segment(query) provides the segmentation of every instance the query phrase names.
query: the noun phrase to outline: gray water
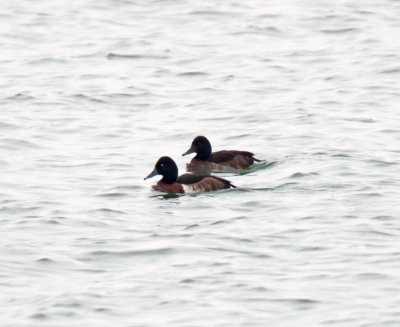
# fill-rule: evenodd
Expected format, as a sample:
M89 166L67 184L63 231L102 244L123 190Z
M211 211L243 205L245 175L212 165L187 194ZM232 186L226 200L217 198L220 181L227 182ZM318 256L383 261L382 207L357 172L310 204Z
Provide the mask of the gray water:
M400 189L400 97L400 2L392 0L372 1L134 1L98 0L1 1L0 8L0 180L0 298L1 326L400 326L400 238L399 207ZM182 174L190 158L180 156L199 133L208 136L215 150L232 149L252 151L266 163L245 171L219 174L235 183L238 189L183 196L165 196L150 189L157 179L143 181L161 155L174 157Z

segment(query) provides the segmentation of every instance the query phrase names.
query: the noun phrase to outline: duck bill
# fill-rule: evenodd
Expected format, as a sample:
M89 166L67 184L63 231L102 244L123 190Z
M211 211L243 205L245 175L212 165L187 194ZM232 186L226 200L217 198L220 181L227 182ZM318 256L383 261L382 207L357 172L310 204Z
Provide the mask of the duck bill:
M186 152L181 155L183 156L194 153L196 151L192 148L194 147L190 147Z
M154 169L149 175L144 178L144 180L146 180L155 176L158 175L157 169L155 167Z

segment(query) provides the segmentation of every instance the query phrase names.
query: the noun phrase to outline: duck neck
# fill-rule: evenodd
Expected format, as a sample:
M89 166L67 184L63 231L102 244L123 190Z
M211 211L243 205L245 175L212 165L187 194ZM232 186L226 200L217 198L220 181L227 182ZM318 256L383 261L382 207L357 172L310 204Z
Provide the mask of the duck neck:
M162 182L163 182L167 184L172 184L176 182L178 175L178 171L174 172L171 172L167 175L163 175L163 177L161 181Z
M195 158L200 160L204 160L208 159L211 155L212 151L211 145L209 144L204 144L199 150L198 148L197 155L196 154Z

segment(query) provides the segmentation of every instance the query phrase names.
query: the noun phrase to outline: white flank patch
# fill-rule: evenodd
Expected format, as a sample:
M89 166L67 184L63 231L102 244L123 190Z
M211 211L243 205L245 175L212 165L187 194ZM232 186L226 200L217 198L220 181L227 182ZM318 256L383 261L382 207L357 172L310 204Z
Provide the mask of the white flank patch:
M203 191L198 189L196 191L193 186L190 185L182 184L184 191L184 193L193 193L201 191Z

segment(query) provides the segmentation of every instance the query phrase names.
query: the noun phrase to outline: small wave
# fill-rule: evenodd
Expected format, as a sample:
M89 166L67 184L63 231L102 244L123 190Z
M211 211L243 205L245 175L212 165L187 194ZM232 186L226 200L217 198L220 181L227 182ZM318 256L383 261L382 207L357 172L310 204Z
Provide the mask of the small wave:
M184 229L184 230L188 230L196 228L200 226L201 225L195 224L191 224L193 225L188 226L185 228Z
M360 273L356 276L361 279L374 280L379 280L388 279L388 275L382 273L370 272L366 272L364 273Z
M359 30L355 28L340 28L338 29L325 29L321 30L322 33L329 34L341 34L354 32Z
M273 187L265 187L247 188L239 188L233 189L230 191L235 192L242 192L261 191L265 191L269 192L278 190L285 189L292 186L298 185L298 183L294 182L289 182Z
M252 26L254 27L249 27L249 29L248 30L230 33L230 35L237 36L254 35L258 35L262 36L267 35L281 34L282 33L281 30L278 29L272 26L263 28L259 27L256 27ZM270 61L269 59L266 61Z
M234 17L238 15L233 12L225 12L213 10L196 10L198 11L193 11L189 13L190 15L203 16L223 16Z
M5 206L0 208L0 212L11 213L23 213L28 212L30 213L34 211L42 210L44 208L42 207L11 207ZM24 223L24 221L20 221L20 223Z
M380 130L379 133L383 133L394 134L399 134L400 131L397 129L382 129L384 130Z
M5 122L0 122L0 130L13 129L17 128L17 125Z
M121 186L117 186L110 189L111 190L139 190L143 188L142 186L134 185L125 185Z
M380 160L375 159L372 159L367 161L367 162L374 164L378 166L390 166L397 165L400 163L396 162L392 162Z
M48 316L42 313L36 313L30 316L30 318L37 320L43 320L47 318L48 318Z
M144 55L130 54L132 55L126 54L120 54L110 53L105 56L109 59L115 59L113 58L122 59L141 59L145 57Z
M216 221L210 223L210 225L216 225L230 223L233 221L242 220L246 220L249 218L246 216L241 216L243 215L227 219L220 219Z
M365 197L383 197L384 195L385 194L374 192L370 192L368 193L363 193L357 194L358 196Z
M227 140L235 140L248 137L249 137L253 136L249 134L237 134L239 135L229 136L224 139Z
M387 69L386 69L382 71L378 72L381 74L395 74L400 73L400 67L395 67Z
M170 57L166 56L158 55L138 54L124 54L110 53L108 54L107 54L106 58L111 59L134 59L132 60L139 59L167 59Z
M338 153L340 154L335 154L331 155L331 157L338 158L351 158L351 156L347 154L343 153Z
M278 14L272 14L266 13L268 14L262 14L258 16L258 17L262 19L269 18L275 18L273 19L278 18L282 16Z
M41 64L52 64L50 63L58 64L62 64L68 62L64 59L49 57L45 57L47 58L42 58L30 61L30 62L27 63L32 65Z
M313 172L309 173L305 173L297 172L293 174L289 177L291 179L296 178L300 178L305 177L318 175L318 173Z
M73 95L73 97L79 99L88 100L94 102L102 103L106 103L105 101L100 99L96 98L80 93L78 94Z
M53 263L54 261L50 259L45 257L46 258L41 258L35 261L42 263Z
M377 121L373 119L369 118L348 118L344 120L346 121L350 121L366 123L376 123Z
M375 13L371 11L363 10L357 10L356 13L358 13L362 15L375 15Z
M249 26L250 31L257 32L262 34L269 33L273 33L275 34L282 33L282 31L276 27L274 26L264 26L266 27L257 26L251 25L253 26Z
M60 222L56 221L58 220L51 219L47 219L44 221L46 224L55 225L60 225Z
M263 252L257 251L251 251L241 250L235 247L235 248L217 247L210 247L206 249L216 252L231 253L235 253L245 255L249 257L260 258L264 259L267 258L273 258L273 256Z
M66 303L57 303L52 306L54 307L71 308L75 308L82 307L82 304L78 302L68 302Z
M126 212L118 210L106 208L101 208L99 209L94 210L94 212L111 213L124 214L126 214Z
M5 98L5 100L10 100L25 101L29 101L35 99L35 97L22 93L16 93L15 95L8 97Z
M111 192L113 193L107 193L97 194L95 195L99 197L114 198L128 196L129 194L118 192Z
M204 72L197 71L194 71L190 72L186 72L177 74L177 76L190 77L203 76L207 76L208 74Z
M210 225L217 225L229 223L231 221L228 219L222 219L224 220L220 220L210 223Z
M98 256L104 257L102 256L109 257L126 257L141 256L162 255L166 254L171 253L175 250L174 249L169 247L164 247L166 248L149 249L139 250L117 251L98 250L89 252L84 256L87 257L100 257ZM97 258L93 258L91 259L87 259L90 260L97 260Z
M298 250L301 251L309 252L310 251L320 251L328 249L327 247L317 246L306 246L302 247L299 247Z
M335 21L339 19L340 20L342 20L342 16L335 14L328 14L326 15L313 15L313 16L308 18L308 20L325 21L330 20Z
M396 237L396 233L387 232L378 230L369 230L368 233L370 234L377 235L385 237ZM363 232L364 234L364 231Z
M311 299L305 298L287 298L285 299L277 299L273 301L278 302L290 302L296 304L318 304L319 302L319 301Z
M135 93L117 93L105 94L104 96L109 98L118 99L122 99L133 98L133 97L149 95L150 93L144 91L144 92L133 94Z
M372 217L372 219L377 220L395 220L397 219L393 216L385 215L382 215L378 216Z

